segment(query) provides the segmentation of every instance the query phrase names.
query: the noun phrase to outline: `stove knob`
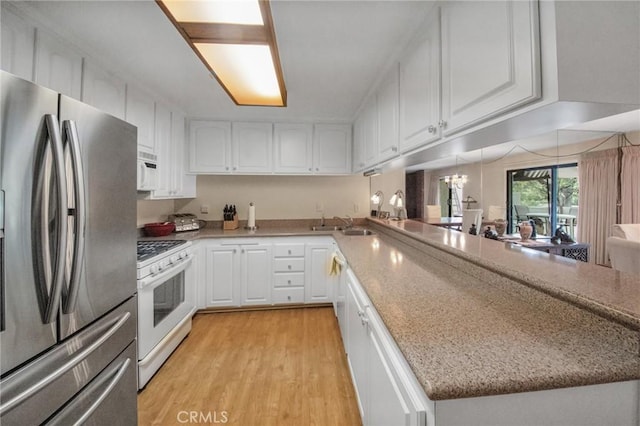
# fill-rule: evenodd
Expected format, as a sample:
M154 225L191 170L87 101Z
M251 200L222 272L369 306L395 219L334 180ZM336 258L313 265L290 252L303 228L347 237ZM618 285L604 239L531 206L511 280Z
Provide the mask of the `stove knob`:
M152 274L156 274L158 271L159 270L158 265L154 264L150 266L150 273Z
M177 260L178 262L179 257L178 255L175 255L171 256L169 260L169 264L172 264L176 262Z
M187 253L185 251L181 251L179 254L180 259L183 259L187 257Z

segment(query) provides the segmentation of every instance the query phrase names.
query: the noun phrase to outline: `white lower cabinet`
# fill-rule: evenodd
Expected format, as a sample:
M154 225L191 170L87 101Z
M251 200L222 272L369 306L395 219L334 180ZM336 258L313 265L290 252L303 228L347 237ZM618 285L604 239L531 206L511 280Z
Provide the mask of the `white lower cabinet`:
M374 311L351 270L347 270L342 276L346 276L345 285L346 296L345 311L346 327L341 326L350 369L356 393L363 425L398 426L426 425L426 409L416 396L415 384L409 380L405 368L401 364L401 360L389 341L388 333Z
M333 280L338 278L328 276L326 271L329 271L331 261L334 250L334 245L330 243L315 243L306 245L306 265L307 263L305 290L305 303L327 303L332 302L332 298Z
M227 307L271 304L271 298L270 264L271 258L271 245L252 241L226 241L216 244L207 244L205 250L205 294L207 307Z
M327 236L309 237L222 238L202 241L204 261L201 267L203 271L200 275L204 281L201 287L199 307L208 308L249 306L255 305L319 303L331 303L335 277L329 276L329 267L335 244L333 238Z

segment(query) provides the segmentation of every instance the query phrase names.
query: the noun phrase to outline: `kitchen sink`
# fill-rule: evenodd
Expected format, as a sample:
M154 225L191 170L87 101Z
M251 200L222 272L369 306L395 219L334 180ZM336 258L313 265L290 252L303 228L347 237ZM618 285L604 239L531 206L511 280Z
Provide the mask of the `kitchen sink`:
M312 226L311 229L311 231L323 231L327 232L338 231L342 230L342 227L336 226Z
M344 235L353 236L362 236L372 235L376 234L372 231L367 229L359 228L346 228L348 229L343 229L342 232Z

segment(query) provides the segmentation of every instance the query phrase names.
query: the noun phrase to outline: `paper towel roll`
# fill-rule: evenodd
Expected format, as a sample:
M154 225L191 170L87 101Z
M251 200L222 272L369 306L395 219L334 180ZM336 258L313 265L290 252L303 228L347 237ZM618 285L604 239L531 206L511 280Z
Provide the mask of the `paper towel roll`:
M251 228L255 227L255 205L254 207L253 203L250 203L249 209L249 213L248 218L247 227Z

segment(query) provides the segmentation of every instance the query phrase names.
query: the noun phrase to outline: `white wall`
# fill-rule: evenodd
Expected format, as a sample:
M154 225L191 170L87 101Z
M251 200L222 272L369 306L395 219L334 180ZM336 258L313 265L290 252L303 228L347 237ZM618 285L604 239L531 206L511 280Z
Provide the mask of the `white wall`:
M174 200L143 200L139 199L137 202L137 226L140 227L147 223L158 222L163 222L167 220L169 215L174 213L175 209L174 204Z
M192 200L176 200L175 205L178 212L195 214L200 218L206 220L222 220L224 204L235 204L240 220L247 220L249 203L254 202L256 209L256 221L268 219L305 219L320 218L323 213L326 218L337 216L365 217L369 215L369 179L361 175L347 176L245 176L219 175L202 175L197 177L197 198ZM204 204L210 209L208 214L201 213L201 208Z

